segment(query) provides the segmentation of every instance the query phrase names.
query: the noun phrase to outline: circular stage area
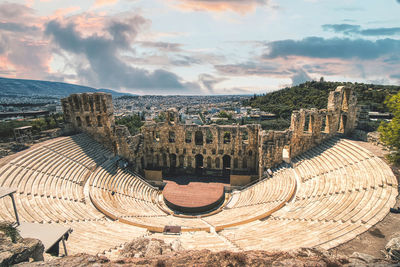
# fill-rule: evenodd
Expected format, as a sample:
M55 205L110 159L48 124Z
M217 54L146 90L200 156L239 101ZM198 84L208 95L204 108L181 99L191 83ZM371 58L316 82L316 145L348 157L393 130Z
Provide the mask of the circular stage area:
M192 182L186 185L180 185L172 181L168 181L166 186L164 187L163 194L164 200L167 206L173 210L178 211L184 213L201 213L209 211L215 208L220 205L224 201L225 197L224 190L224 184L220 183L210 183Z

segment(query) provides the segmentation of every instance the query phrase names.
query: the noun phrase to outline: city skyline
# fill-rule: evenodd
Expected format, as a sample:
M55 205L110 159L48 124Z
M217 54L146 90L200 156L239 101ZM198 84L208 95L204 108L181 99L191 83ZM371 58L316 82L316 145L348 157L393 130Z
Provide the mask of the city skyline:
M400 84L400 27L398 17L400 0L374 1L348 1L306 0L296 1L250 0L246 1L208 0L120 0L68 1L52 0L0 1L0 77L58 81L139 94L186 95L230 94L259 94L323 77L327 80L388 84Z

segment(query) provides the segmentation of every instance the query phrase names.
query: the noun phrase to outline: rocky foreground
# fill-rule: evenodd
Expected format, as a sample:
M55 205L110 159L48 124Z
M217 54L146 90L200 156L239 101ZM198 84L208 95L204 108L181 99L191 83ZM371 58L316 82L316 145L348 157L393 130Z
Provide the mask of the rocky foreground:
M369 255L359 253L355 253L349 257L338 255L333 255L326 251L317 249L302 249L294 251L282 252L253 251L239 252L221 251L223 252L213 252L208 250L194 251L189 251L181 250L179 242L166 243L162 240L146 238L139 238L126 245L123 250L120 251L115 259L111 260L104 256L96 256L84 254L80 254L56 259L49 261L22 263L16 266L121 266L155 266L159 267L164 266L227 266L231 267L238 266L399 266L397 261L377 259Z
M228 251L214 252L208 250L194 251L183 250L178 239L168 244L162 240L145 237L136 239L125 245L123 249L113 253L111 259L104 256L83 254L78 254L66 257L58 258L49 257L43 254L44 247L40 241L35 239L25 239L20 237L17 230L10 223L0 223L0 266L66 266L70 267L85 266L155 266L159 267L166 266L227 266L231 267L238 266L400 266L400 234L390 240L385 248L387 259L377 259L370 255L355 252L350 256L337 255L317 248L305 248L293 251L257 251L235 252ZM49 260L43 261L44 258Z

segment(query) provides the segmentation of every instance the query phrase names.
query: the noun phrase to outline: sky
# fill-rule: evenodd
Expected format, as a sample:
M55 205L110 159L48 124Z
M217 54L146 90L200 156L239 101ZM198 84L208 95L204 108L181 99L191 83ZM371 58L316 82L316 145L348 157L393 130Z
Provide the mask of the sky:
M188 0L24 0L0 1L0 77L54 81L65 82L138 94L173 94L192 95L265 93L311 80L343 81L400 85L400 0Z

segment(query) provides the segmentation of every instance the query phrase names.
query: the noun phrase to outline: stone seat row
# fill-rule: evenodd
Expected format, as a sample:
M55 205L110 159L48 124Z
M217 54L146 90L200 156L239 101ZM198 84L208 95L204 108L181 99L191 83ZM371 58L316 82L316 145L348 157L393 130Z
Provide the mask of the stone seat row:
M309 179L300 179L304 181L298 185L298 190L295 198L284 207L274 213L268 218L237 227L227 228L219 232L237 245L249 249L282 249L282 244L285 244L284 249L292 249L300 247L310 247L319 246L328 249L351 239L365 231L385 217L389 208L395 204L397 193L397 181L390 169L383 161L362 148L346 140L341 140L329 148L323 146L310 151L311 155L308 159L309 163L316 168L320 166L326 166L330 171L322 170L317 174L311 175ZM314 162L323 158L330 160L333 155L332 150L339 150L338 148L347 150L340 153L353 153L347 161L342 159L342 167L340 161L336 162L337 166L333 169L328 165L320 165ZM293 169L299 174L300 178L308 173L300 172L299 167L303 164L299 164Z

